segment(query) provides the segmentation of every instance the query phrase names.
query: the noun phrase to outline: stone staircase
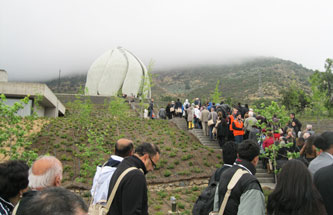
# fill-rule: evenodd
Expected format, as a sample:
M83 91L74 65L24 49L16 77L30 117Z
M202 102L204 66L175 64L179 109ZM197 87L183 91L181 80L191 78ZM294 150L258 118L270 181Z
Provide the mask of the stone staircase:
M259 181L262 187L267 187L271 189L275 189L274 174L271 173L269 174L266 169L263 169L262 161L260 159L256 168L256 175L255 175Z
M209 147L216 149L221 149L217 141L218 140L210 141L210 140L209 136L205 136L202 129L194 129L188 130L186 121L184 118L180 118L176 117L178 118L173 118L171 121L175 123L179 129L181 129L189 132L195 136L199 141L202 144Z
M219 145L217 140L215 140L211 141L209 136L204 135L204 133L202 129L193 129L188 131L193 134L193 135L197 137L197 138L201 143L202 144L205 146L212 147L210 148L217 149L221 149L221 147Z
M217 141L218 140L210 141L210 140L209 136L205 136L202 129L196 129L188 130L186 121L184 118L180 118L177 117L170 120L175 123L178 128L187 131L192 134L198 139L200 143L206 146L210 147L214 149L221 149ZM274 174L268 174L266 169L263 169L262 161L260 159L259 162L256 168L256 176L258 179L262 187L267 187L271 189L275 188L274 178Z
M175 117L170 120L171 121L176 124L177 127L182 130L187 131L187 124L185 119L183 118Z

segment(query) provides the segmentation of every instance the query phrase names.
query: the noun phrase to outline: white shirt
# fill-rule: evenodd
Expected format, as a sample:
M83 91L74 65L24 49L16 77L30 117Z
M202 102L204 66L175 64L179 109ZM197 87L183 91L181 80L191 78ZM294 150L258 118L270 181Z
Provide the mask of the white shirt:
M200 119L201 115L201 113L199 109L198 108L194 108L194 113L197 118Z
M91 190L91 194L93 197L93 204L95 204L99 202L106 202L103 204L106 204L109 186L110 181L112 176L116 169L116 167L104 166L103 168L97 165L97 169L93 180L93 185ZM120 157L116 155L112 155L111 158L113 159L121 162L124 158Z

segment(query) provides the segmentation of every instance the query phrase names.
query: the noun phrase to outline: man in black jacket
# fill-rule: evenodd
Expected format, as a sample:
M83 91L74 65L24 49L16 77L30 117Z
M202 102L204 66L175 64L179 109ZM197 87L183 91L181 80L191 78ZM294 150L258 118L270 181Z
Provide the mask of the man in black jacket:
M333 214L333 204L332 206L333 198L333 165L329 165L320 169L315 173L314 178L314 183L321 195L324 201L326 209L328 214L331 215Z
M181 118L182 116L182 112L180 111L182 108L182 104L178 98L176 104L175 102L175 106L176 116L177 116Z
M221 206L225 195L227 191L227 187L232 177L236 171L241 168L249 173L243 174L232 190L225 209L224 214L227 215L265 215L265 200L263 192L259 182L255 176L257 162L258 164L260 150L258 144L251 140L245 140L239 145L238 150L238 157L236 161L232 167L224 171L220 177L218 194L219 192L219 206Z
M144 215L148 214L148 207L147 186L145 174L154 169L158 161L160 156L160 152L159 148L155 145L150 143L143 143L136 148L134 155L126 158L119 164L117 169L114 173L112 178L111 178L108 195L109 197L117 180L122 173L127 169L131 167L135 167L139 169L128 172L122 180L119 185L109 211L108 214L117 215L129 214L134 215Z

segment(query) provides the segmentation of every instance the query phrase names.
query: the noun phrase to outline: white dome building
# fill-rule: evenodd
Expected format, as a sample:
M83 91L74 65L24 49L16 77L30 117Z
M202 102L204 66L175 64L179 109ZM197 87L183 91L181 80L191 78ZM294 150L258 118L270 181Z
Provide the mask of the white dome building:
M137 97L141 95L143 90L144 81L149 82L149 80L146 67L136 56L127 50L121 47L117 48L106 52L94 61L89 70L87 75L86 88L88 90L87 95L94 95L113 96L117 95L118 91L121 89L122 93L129 96L133 96ZM144 94L147 98L151 98L151 88L146 89Z

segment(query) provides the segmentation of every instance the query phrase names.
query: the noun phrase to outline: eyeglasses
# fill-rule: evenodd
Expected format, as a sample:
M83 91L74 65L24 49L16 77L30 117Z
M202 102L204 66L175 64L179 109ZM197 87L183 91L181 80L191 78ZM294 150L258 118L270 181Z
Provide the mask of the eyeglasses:
M153 161L149 155L149 158L151 162L154 169L156 168L156 165Z

